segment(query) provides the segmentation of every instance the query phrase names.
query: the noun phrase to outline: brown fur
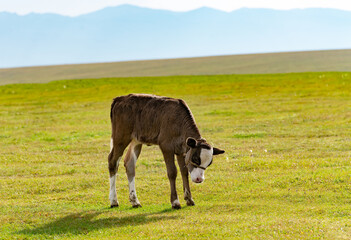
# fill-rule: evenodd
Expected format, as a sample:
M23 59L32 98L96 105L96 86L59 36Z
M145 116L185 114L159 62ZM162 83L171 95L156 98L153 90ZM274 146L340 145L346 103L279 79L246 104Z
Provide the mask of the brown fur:
M154 144L159 146L163 154L167 169L167 173L171 187L171 200L173 208L180 208L179 204L173 204L178 198L175 185L177 170L174 161L175 154L181 171L183 181L184 197L188 205L194 205L191 195L188 178L188 170L185 164L185 154L189 148L186 142L187 138L191 138L198 139L197 147L211 149L211 147L201 136L191 112L186 104L183 100L144 94L130 94L128 95L115 98L111 106L111 114L113 148L109 156L109 166L110 176L115 175L118 169L117 161L123 154L125 148L133 141L124 160L124 164L126 168L128 179L134 179L135 173L135 162L140 153L142 144L150 145ZM200 151L193 152L199 155ZM133 156L132 152L136 154Z

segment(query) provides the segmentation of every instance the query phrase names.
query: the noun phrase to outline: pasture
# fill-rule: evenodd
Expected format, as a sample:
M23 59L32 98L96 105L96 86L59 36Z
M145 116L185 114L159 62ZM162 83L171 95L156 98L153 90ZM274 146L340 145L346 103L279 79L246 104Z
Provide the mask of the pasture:
M88 79L58 81L42 84L17 84L0 86L0 239L351 239L351 73L294 73L290 74L192 76ZM192 111L202 136L215 146L225 149L226 153L215 158L213 164L206 170L204 183L199 185L190 183L196 207L187 207L182 197L181 177L178 171L177 187L182 209L172 211L169 199L170 189L161 153L156 146L144 147L136 166L136 189L143 208L133 209L128 200L128 183L123 164L120 165L117 181L117 192L120 208L109 209L109 190L107 160L110 138L110 123L109 114L112 97L134 92L155 94L185 99Z

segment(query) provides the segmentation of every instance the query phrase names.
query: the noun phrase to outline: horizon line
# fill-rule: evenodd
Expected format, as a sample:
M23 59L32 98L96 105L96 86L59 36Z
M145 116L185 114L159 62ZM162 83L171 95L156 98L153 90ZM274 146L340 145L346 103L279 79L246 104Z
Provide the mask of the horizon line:
M25 16L33 14L43 14L41 15L48 14L57 15L66 17L70 17L72 18L90 14L110 8L116 8L126 6L128 6L136 8L153 10L158 11L165 11L175 13L186 13L202 9L209 9L225 13L232 13L239 10L246 9L260 9L264 10L283 11L302 10L317 9L334 10L346 12L350 12L351 14L351 10L347 10L338 8L320 7L305 7L297 8L299 7L294 8L284 9L280 8L260 7L242 7L227 11L220 9L212 7L204 6L191 9L182 11L173 10L169 9L159 8L148 7L131 4L125 3L127 4L121 4L108 6L91 11L83 13L72 15L59 13L57 12L41 12L31 11L27 13L21 13L9 11L3 10L5 11L0 11L0 13L4 13L15 14L18 16Z
M330 48L328 49L310 49L291 51L281 51L277 52L273 51L266 52L244 53L231 54L231 53L227 54L213 55L204 55L184 57L157 58L141 59L136 59L116 61L106 61L88 62L72 63L68 63L40 65L27 65L8 67L0 67L0 71L14 69L36 68L49 67L67 66L78 65L83 65L106 64L120 63L139 62L165 61L180 60L184 60L199 59L224 57L241 56L267 55L291 54L299 54L306 53L323 52L350 51L351 48Z

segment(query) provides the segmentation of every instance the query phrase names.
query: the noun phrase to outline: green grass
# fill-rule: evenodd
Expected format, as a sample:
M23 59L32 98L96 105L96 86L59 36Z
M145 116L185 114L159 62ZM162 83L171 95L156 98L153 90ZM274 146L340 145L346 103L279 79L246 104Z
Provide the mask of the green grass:
M311 51L301 52L290 52L257 54L235 55L205 57L172 59L137 61L116 62L106 63L84 64L16 68L0 69L0 85L15 83L42 83L55 80L70 79L96 78L117 77L164 76L187 75L206 75L229 74L242 74L308 72L341 71L339 72L351 71L351 49L345 49L343 50Z
M300 73L298 74L194 76L147 78L118 78L60 81L43 84L25 84L0 86L0 239L222 239L351 239L351 73ZM137 164L136 185L139 199L144 207L134 210L129 203L127 181L123 164L120 165L117 187L118 197L121 207L109 210L107 157L109 150L110 128L109 113L112 97L132 92L143 92L182 98L186 100L192 111L203 136L214 145L226 150L225 154L215 158L214 162L206 172L206 180L202 185L191 184L192 191L196 206L187 208L182 198L182 188L180 176L176 182L183 209L173 211L169 202L169 185L161 153L156 146L144 147Z

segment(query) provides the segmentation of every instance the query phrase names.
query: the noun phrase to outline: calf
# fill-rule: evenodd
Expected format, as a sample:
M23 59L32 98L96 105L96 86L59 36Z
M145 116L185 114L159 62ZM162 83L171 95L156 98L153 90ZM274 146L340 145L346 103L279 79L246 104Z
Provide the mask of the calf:
M139 207L141 206L136 194L135 183L135 165L142 148L142 144L151 145L155 144L159 146L163 154L167 169L167 174L170 182L171 190L171 199L172 208L178 209L181 207L178 198L176 190L176 183L177 169L175 165L174 156L176 155L183 182L184 198L188 206L194 205L190 189L188 177L188 171L193 182L200 183L204 181L204 171L212 162L213 155L221 154L225 151L213 147L202 138L196 124L191 111L183 100L144 94L128 94L130 95L117 97L113 101L110 114L112 127L111 150L108 158L110 178L110 193L109 197L112 208L119 205L117 198L116 187L116 176L121 158L126 147L130 145L124 160L124 164L127 174L129 186L129 199L133 207Z

